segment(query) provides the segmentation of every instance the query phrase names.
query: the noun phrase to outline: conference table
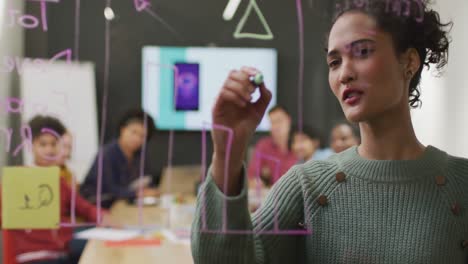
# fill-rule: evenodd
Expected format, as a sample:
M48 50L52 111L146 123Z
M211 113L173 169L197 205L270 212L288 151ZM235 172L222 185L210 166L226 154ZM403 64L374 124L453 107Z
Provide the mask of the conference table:
M160 244L156 245L130 245L110 246L105 241L93 240L88 241L79 263L82 264L144 264L149 263L160 264L192 264L193 262L189 243L177 243L169 239L162 239ZM193 219L193 215L187 214L182 211L172 209L186 206L194 209L196 198L190 195L175 195L179 198L170 197L172 207L168 206L162 197L157 205L147 206L143 206L141 216L137 206L133 204L129 204L125 201L118 201L111 207L110 214L112 223L118 226L138 226L141 217L143 226L156 226L167 228L177 228L177 226L189 227ZM265 198L270 190L265 188L260 189L252 188L249 191L249 206L252 211L256 209ZM174 200L177 200L176 207L174 205Z
M92 240L88 241L79 263L84 264L143 264L147 263L162 264L189 264L193 263L190 246L189 244L176 243L167 239L162 239L160 245L152 245L110 246L104 241ZM125 201L118 201L112 207L110 211L112 222L117 225L124 226L138 226L140 217L138 206L129 204ZM143 206L141 217L143 224L148 226L155 225L166 227L170 226L170 210L159 205ZM184 215L185 219L183 219L185 225L189 224L193 219ZM196 199L192 197L185 202L188 204L193 205Z

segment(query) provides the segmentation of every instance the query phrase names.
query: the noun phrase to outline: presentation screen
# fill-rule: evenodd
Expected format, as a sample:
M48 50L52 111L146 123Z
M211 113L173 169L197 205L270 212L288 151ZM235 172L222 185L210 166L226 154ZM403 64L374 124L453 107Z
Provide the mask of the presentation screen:
M264 82L273 95L271 102L268 109L276 104L277 78L277 53L275 49L257 48L228 48L176 47L164 47L148 46L143 48L142 55L142 101L143 107L156 121L157 128L163 130L201 130L204 123L211 123L211 111L217 96L227 76L232 69L239 69L243 66L251 66L260 70L264 76ZM257 131L268 131L270 127L267 114L258 127ZM253 96L253 100L257 100L259 95L258 89Z

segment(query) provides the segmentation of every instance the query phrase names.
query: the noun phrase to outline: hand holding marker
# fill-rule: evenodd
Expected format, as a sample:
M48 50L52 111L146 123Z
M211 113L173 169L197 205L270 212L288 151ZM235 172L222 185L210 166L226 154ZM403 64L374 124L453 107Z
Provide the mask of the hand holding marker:
M223 130L213 129L211 134L213 142L214 152L212 160L212 173L213 179L218 187L227 195L235 195L239 193L242 186L242 173L243 159L247 151L247 146L251 139L258 125L261 121L270 102L272 97L271 93L264 84L263 74L256 69L251 67L243 67L239 70L232 70L227 77L213 108L212 115L212 123L224 128ZM259 97L256 101L252 101L252 95L255 91L258 87ZM226 130L232 131L226 134Z

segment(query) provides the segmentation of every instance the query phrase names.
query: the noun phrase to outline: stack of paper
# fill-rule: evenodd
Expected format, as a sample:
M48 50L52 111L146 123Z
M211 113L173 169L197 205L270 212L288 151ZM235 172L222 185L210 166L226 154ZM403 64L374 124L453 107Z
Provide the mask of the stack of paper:
M96 240L113 241L120 241L129 240L137 237L141 235L141 230L127 230L123 229L103 228L93 228L75 234L75 238L80 239Z

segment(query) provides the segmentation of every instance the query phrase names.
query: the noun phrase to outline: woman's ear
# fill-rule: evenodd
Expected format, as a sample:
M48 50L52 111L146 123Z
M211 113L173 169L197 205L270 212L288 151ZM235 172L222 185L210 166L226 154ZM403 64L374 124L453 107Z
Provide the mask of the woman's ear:
M402 69L404 72L405 77L410 81L419 69L421 65L421 59L418 52L415 48L408 48L402 55L401 59Z

